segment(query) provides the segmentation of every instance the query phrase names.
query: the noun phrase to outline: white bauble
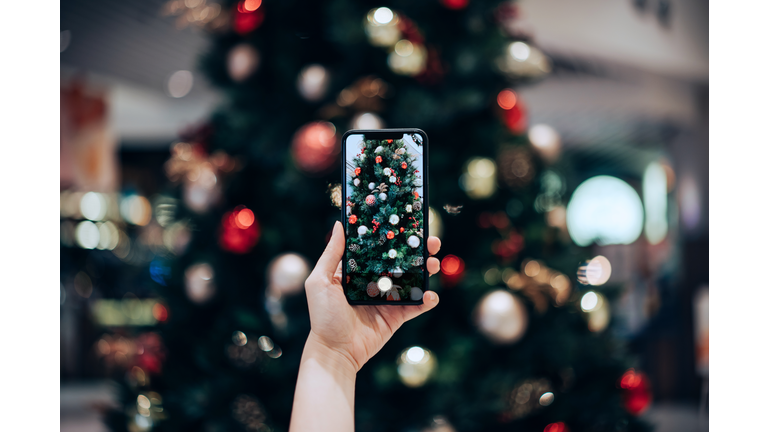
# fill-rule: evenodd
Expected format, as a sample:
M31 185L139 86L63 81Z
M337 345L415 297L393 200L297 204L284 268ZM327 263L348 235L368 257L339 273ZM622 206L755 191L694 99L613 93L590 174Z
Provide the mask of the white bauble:
M346 212L347 216L351 215L352 212L351 207L347 206L346 208Z
M390 176L389 180L391 184L392 183L396 183L397 179L395 176Z
M395 278L399 278L403 276L404 272L403 271L400 267L397 267L392 270L392 274Z
M368 184L368 186L369 190L373 190L376 186L375 183L372 182Z
M407 213L412 213L413 208L411 204L407 204L405 208L405 209Z
M392 174L392 170L389 168L384 168L383 171L384 175L389 176Z
M359 186L360 183L360 179L356 178L353 181L354 186Z
M414 235L412 235L408 237L407 242L408 245L413 248L417 248L420 244L420 238Z
M394 214L389 217L389 221L392 225L396 225L399 223L400 219L397 215Z
M284 295L295 294L302 290L304 286L304 282L308 276L310 270L309 265L305 258L295 253L286 253L275 258L268 266L268 272L269 288Z
M493 341L502 344L513 343L519 340L524 335L528 322L528 313L521 299L512 294L507 290L496 290L484 296L475 308L475 319L480 332Z
M360 236L361 236L365 235L368 231L368 228L365 226L360 226L357 231Z
M419 288L415 287L412 287L410 293L411 300L416 301L421 300L423 297L423 290Z
M392 259L396 258L397 257L397 253L396 250L392 249L390 249L388 253L389 258Z
M359 157L361 161L364 161L366 156L364 153L359 155L361 156Z
M416 178L413 183L414 183L415 186L418 187L422 186L422 179L420 178Z
M381 201L385 201L387 199L387 195L385 193L381 193L379 194L379 198Z
M383 149L383 147L381 146L379 146L375 149L375 153L380 153Z

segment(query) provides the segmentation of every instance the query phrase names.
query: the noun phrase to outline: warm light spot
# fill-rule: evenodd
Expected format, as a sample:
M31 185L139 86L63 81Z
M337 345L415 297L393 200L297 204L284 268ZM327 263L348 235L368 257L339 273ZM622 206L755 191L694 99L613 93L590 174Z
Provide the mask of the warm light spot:
M537 276L540 272L541 270L541 266L537 261L533 260L530 260L525 266L524 270L525 274L529 277L533 277Z
M417 346L409 348L406 352L406 361L412 364L417 364L421 362L425 359L426 353L424 349Z
M528 59L530 55L531 49L526 43L517 41L519 42L514 42L509 46L509 51L513 58L519 61L524 61Z
M597 286L605 284L609 279L612 271L610 262L603 256L597 256L588 262L585 271L585 276L587 281L590 285Z
M510 110L516 105L517 101L517 97L514 91L509 89L505 89L498 93L497 102L500 107L505 110Z
M595 292L589 291L583 295L580 303L581 307L584 312L588 312L594 310L598 305L599 298Z
M373 18L375 22L382 25L390 23L394 17L394 13L388 8L384 7L380 7L373 13Z
M414 45L409 41L404 39L399 41L395 44L394 50L397 54L404 57L408 56L412 54L414 50Z
M274 348L274 343L270 337L266 336L260 336L257 343L260 349L265 352L269 352L273 350Z
M540 396L539 401L540 405L544 406L548 406L552 404L553 403L555 398L553 393L551 392L545 392Z
M379 290L383 292L387 292L388 291L392 288L393 284L392 280L388 277L384 276L379 279L377 283Z
M159 303L157 303L153 306L152 310L152 314L155 319L160 322L163 322L167 320L168 316L167 308L163 305Z
M142 408L147 409L149 409L151 405L150 401L148 397L142 394L137 397L137 405Z
M253 213L250 209L244 208L237 213L236 222L238 228L245 229L249 227L254 223L255 217Z
M448 255L442 259L440 268L444 274L449 276L457 274L461 272L463 265L463 261L458 257L454 255Z
M244 0L243 4L243 8L245 11L252 12L256 10L261 6L262 2L262 0Z

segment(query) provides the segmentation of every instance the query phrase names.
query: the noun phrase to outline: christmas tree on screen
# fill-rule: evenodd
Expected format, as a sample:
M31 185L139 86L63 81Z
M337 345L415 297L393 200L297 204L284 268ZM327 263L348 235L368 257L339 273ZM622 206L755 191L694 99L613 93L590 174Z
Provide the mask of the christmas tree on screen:
M379 300L398 301L402 299L421 300L423 293L424 240L423 217L423 201L417 189L423 184L416 160L408 149L409 145L402 139L366 140L362 142L361 152L354 158L348 174L351 193L346 203L348 250L347 273L350 277L348 283L349 297L353 300ZM379 275L395 278L393 288L382 292L376 281Z
M406 324L359 373L356 394L356 426L359 431L426 430L634 431L646 428L635 416L649 404L646 376L634 370L610 332L608 306L619 288L606 283L608 269L604 262L572 244L565 230L564 204L572 187L573 166L558 154L554 132L540 129L529 135L524 102L513 89L546 76L552 65L527 37L515 31L515 4L491 0L371 1L242 0L202 13L211 4L171 2L170 14L209 17L212 45L201 61L208 78L227 99L204 126L185 133L173 147L166 169L169 179L163 226L168 255L154 265L161 281L156 289L169 315L155 330L162 340L163 361L151 371L128 370L123 391L124 408L109 417L113 429L188 431L287 431L298 364L310 324L302 285L341 214L340 137L348 128L413 127L425 130L430 140L429 208L408 193L419 177L413 168L393 165L399 143L367 143L354 168L361 168L348 226L366 226L371 235L349 236L363 246L356 267L380 273L397 270L380 265L392 249L396 266L405 272L420 252L407 244L412 236L423 246L420 228L400 219L392 225L386 208L422 212L431 234L442 238L441 274L430 278L430 287L442 297L438 308ZM383 181L385 168L397 172L395 183ZM387 203L370 209L361 204L370 198ZM379 145L388 166L375 164ZM400 298L414 294L403 289Z

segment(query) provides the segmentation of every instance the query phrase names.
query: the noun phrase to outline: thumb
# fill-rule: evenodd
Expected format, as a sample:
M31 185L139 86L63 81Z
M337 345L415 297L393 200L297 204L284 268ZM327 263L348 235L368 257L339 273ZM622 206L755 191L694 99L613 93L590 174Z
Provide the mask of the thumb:
M318 261L313 272L316 276L325 277L332 279L337 269L342 257L345 245L345 237L341 223L337 221L334 226L331 238L328 243L324 252Z

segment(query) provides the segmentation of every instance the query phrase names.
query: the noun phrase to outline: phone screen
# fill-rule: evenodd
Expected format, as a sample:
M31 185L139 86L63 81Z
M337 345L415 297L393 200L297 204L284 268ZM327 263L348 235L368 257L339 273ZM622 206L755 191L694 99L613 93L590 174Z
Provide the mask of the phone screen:
M429 212L425 194L425 163L427 140L422 131L376 133L356 133L352 132L343 141L345 163L344 176L346 247L343 264L346 295L350 302L362 304L391 302L421 304L427 282L426 263L427 254L425 241L428 237L428 227L425 223L425 214Z

